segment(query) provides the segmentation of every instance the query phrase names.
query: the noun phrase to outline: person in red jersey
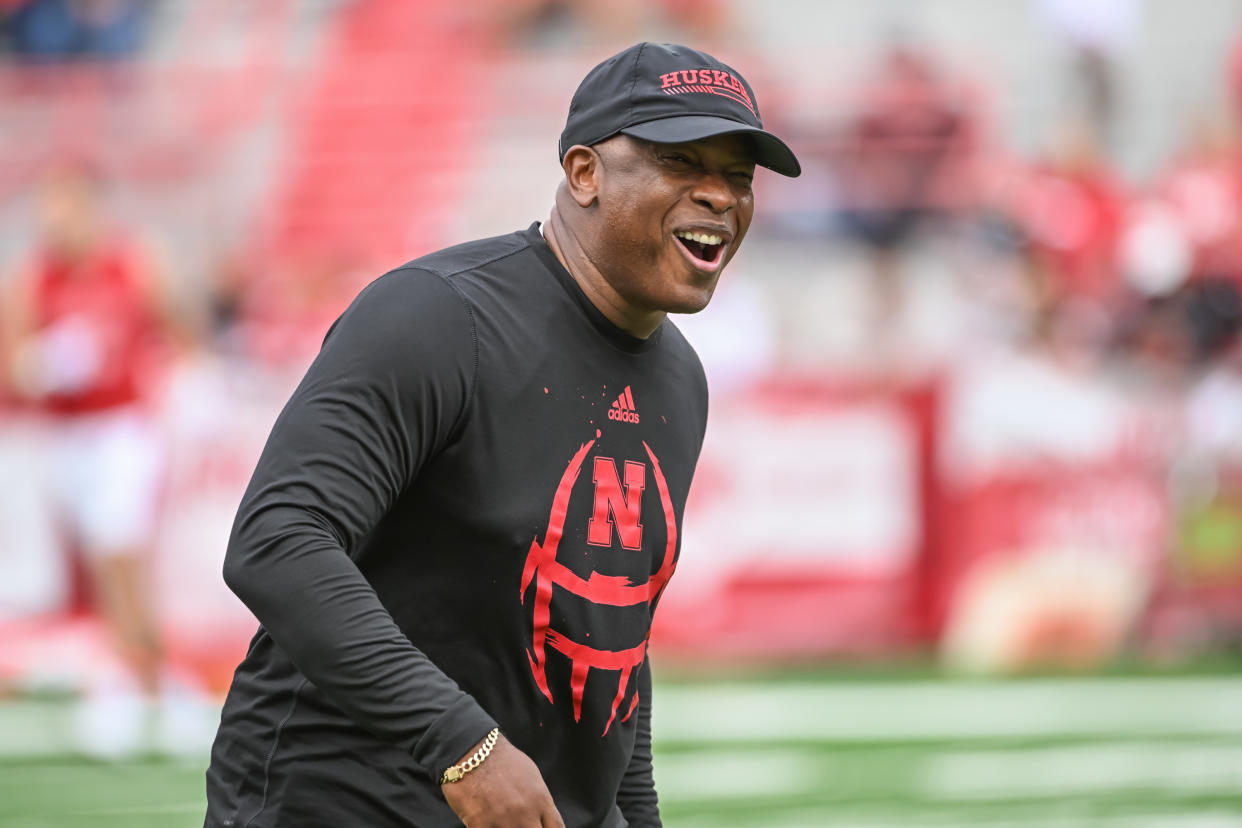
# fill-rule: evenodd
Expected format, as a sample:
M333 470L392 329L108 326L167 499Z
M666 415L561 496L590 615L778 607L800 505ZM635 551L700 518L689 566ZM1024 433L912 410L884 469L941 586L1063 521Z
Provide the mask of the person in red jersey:
M1050 153L1030 167L1021 186L1017 214L1028 243L1028 250L1040 293L1048 303L1083 301L1104 306L1116 301L1122 286L1118 269L1118 249L1128 197L1120 177L1103 154L1096 136L1084 122L1073 121L1062 124Z
M857 98L839 132L831 159L840 231L862 248L868 258L869 322L878 345L902 347L891 339L903 316L908 299L902 278L904 256L920 236L942 227L976 201L972 172L981 130L979 113L964 84L928 50L916 43L897 39L886 49L857 90Z
M48 474L53 511L63 535L84 558L96 607L114 639L123 669L96 683L81 710L79 734L83 750L110 758L141 750L149 713L168 713L161 699L161 643L143 572L155 524L161 455L145 396L154 349L169 324L150 258L141 247L109 224L102 209L102 179L88 164L73 162L59 165L43 180L39 196L41 239L14 277L6 281L0 335L10 393L17 404L40 414L50 433Z
M1241 281L1242 271L1242 147L1232 113L1218 112L1205 115L1191 123L1184 145L1158 179L1155 194L1160 204L1170 209L1189 246L1190 260L1187 274L1188 278L1221 277Z

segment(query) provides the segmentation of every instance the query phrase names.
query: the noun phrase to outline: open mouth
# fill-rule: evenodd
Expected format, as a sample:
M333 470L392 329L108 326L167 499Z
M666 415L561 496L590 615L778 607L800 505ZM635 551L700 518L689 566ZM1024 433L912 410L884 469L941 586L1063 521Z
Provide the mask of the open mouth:
M693 258L706 265L713 265L717 263L724 248L724 238L713 234L689 231L677 231L674 235L680 243L690 254Z

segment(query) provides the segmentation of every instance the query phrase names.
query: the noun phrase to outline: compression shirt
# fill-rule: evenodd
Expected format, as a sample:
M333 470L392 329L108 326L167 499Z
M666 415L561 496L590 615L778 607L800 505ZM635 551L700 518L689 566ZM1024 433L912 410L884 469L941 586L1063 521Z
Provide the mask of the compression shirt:
M702 442L707 414L706 381L694 351L668 319L647 339L636 339L610 323L590 302L544 241L536 224L522 232L449 248L401 266L369 285L330 329L318 356L277 420L236 517L225 562L225 578L261 623L229 691L207 776L209 826L457 826L437 780L494 726L536 762L567 826L653 826L661 824L651 772L648 637L655 605L676 564L684 503Z

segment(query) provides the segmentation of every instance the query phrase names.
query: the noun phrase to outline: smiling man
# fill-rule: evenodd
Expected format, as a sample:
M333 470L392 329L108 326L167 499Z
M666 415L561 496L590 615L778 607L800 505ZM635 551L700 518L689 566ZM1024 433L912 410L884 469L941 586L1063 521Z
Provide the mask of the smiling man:
M756 164L793 177L801 170L790 149L763 128L753 91L737 72L706 54L681 46L643 43L593 68L574 95L559 148L564 177L546 225L433 253L394 270L367 287L328 332L321 351L275 425L238 512L227 553L224 577L262 623L230 689L207 775L207 826L628 826L660 825L651 764L651 677L646 651L653 611L676 566L684 505L707 423L707 390L699 360L665 314L702 310L749 227L754 209L751 182Z

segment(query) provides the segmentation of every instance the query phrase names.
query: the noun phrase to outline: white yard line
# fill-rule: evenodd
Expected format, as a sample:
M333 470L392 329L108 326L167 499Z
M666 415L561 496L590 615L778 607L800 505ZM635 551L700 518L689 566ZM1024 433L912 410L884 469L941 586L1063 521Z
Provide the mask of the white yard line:
M1097 744L998 750L941 749L920 754L907 754L899 761L901 778L890 783L915 795L935 800L972 802L1015 798L1050 799L1066 796L1139 792L1157 795L1238 795L1242 805L1242 745L1195 745L1114 741ZM850 754L833 755L789 748L720 747L698 751L657 755L654 765L656 782L664 800L681 803L717 803L763 796L802 796L832 794L835 778L850 786Z
M662 800L679 802L703 800L709 802L750 799L756 796L798 795L823 789L829 777L827 773L828 758L810 753L801 756L798 751L769 749L760 751L716 750L658 756L654 763L655 780Z
M866 682L769 684L741 682L657 686L654 696L654 730L656 741L737 742L776 740L812 743L836 740L872 742L1047 736L1236 735L1242 733L1242 678L1224 677L1134 679L1069 679L992 682ZM65 704L38 702L0 703L0 758L62 755L72 750Z
M817 742L836 740L878 741L941 740L1005 737L1189 734L1235 735L1242 732L1242 677L1196 677L1192 678L1030 680L995 682L845 682L836 685L804 683L777 684L741 683L661 686L654 692L653 727L656 740L703 741L708 742L782 740Z
M74 708L71 703L62 701L25 701L0 702L0 759L32 759L71 755L77 752L73 731ZM180 760L192 765L200 760L187 756ZM207 753L204 749L202 759L205 763Z
M201 801L161 805L98 809L68 812L64 816L73 817L103 817L122 816L169 815L203 813L205 809L205 802Z
M1084 813L1050 816L1033 814L1019 818L1011 817L993 820L974 814L960 813L942 817L919 816L911 810L893 813L871 813L859 814L837 809L810 809L804 808L776 809L751 823L730 817L729 828L771 828L774 824L786 828L938 828L960 828L967 825L977 828L1240 828L1242 819L1238 814L1216 810L1188 811L1165 814L1129 814L1102 816L1088 816ZM719 828L720 816L682 818L666 823L677 828Z
M948 800L979 800L1095 794L1110 792L1137 791L1160 794L1227 794L1242 797L1242 746L1175 746L1157 743L1113 743L995 751L962 751L934 753L923 762L913 788L921 795Z
M0 758L34 758L61 755L72 752L67 730L66 705L61 703L19 701L0 704Z

